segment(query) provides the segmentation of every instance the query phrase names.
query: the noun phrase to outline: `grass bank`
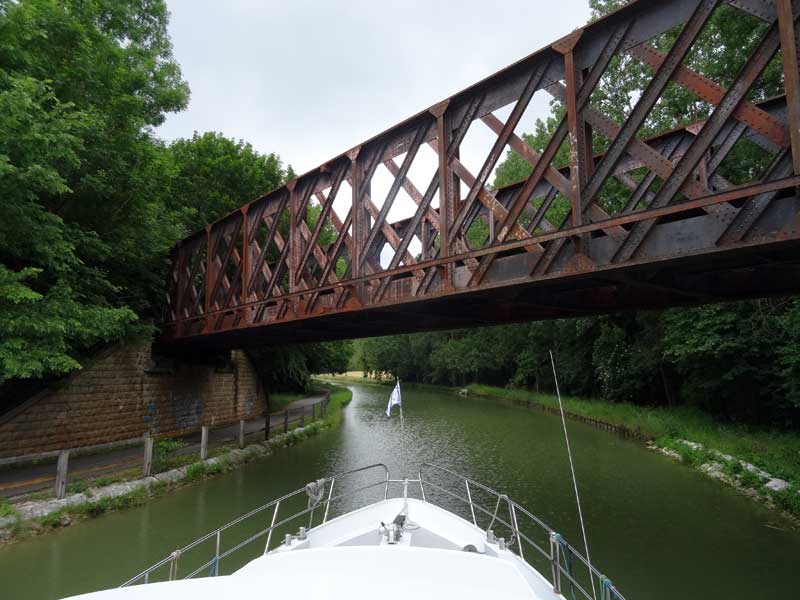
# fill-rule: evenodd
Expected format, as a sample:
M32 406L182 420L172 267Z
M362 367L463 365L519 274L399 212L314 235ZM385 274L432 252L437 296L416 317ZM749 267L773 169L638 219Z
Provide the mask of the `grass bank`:
M567 397L562 397L565 410L635 431L652 440L659 446L668 446L675 440L690 440L749 462L776 476L800 485L800 435L767 429L761 429L716 421L706 414L685 407L673 408L644 407L635 405ZM501 388L474 384L467 387L471 393L513 400L529 400L545 406L558 408L557 397L524 390Z
M325 418L316 420L303 427L295 425L288 432L240 449L233 445L216 447L207 461L198 461L195 456L181 456L161 462L153 477L142 479L140 469L136 468L90 482L75 481L64 504L51 498L44 498L17 505L0 500L0 517L15 519L10 525L0 528L0 542L13 542L50 531L111 512L139 506L174 490L235 469L255 460L269 456L273 448L294 445L340 423L344 408L352 398L350 390L336 386L325 386L331 393ZM25 519L23 513L37 510L46 514Z
M646 407L622 403L612 403L596 399L590 400L572 397L561 397L565 411L634 431L685 464L702 470L711 476L743 489L777 507L795 518L800 517L800 435L788 432L720 422L697 410L684 407ZM472 394L516 401L529 401L545 407L558 408L557 397L527 390L503 388L473 384L467 387ZM788 488L776 490L766 486L770 479L758 473L759 469L788 483Z

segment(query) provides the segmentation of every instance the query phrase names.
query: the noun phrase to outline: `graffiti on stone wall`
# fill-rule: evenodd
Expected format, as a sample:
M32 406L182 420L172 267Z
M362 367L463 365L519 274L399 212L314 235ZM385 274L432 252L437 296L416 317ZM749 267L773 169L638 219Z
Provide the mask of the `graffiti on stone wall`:
M203 409L203 404L201 394L196 393L185 393L173 394L173 401L172 403L176 428L180 430L185 429L190 429L200 425Z

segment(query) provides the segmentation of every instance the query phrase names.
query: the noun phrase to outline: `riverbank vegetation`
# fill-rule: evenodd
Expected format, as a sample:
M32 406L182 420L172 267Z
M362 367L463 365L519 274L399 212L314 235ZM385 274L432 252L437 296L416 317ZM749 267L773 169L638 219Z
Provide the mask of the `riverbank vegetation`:
M296 176L275 153L259 153L246 141L229 139L215 132L200 132L167 144L154 131L168 115L187 107L190 90L173 55L168 29L169 14L164 0L100 0L89 2L50 0L0 1L0 241L0 412L48 381L79 368L97 348L135 334L150 335L161 313L169 249L181 238ZM302 389L318 363L331 353L309 346L287 353L256 354L265 380L289 388ZM306 218L312 231L319 216L319 206L312 202Z

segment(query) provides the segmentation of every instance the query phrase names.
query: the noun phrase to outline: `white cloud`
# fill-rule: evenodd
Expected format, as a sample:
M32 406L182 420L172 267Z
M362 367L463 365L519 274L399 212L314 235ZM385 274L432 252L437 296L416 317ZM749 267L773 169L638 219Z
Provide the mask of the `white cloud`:
M588 1L507 0L498 4L474 0L337 1L167 0L172 14L170 29L176 56L191 87L192 97L187 111L169 117L158 133L167 140L191 136L194 131L218 131L229 137L245 139L261 152L276 152L299 173L305 172L404 119L546 45L588 21ZM539 116L547 110L546 101L535 100ZM464 148L465 161L471 150ZM530 120L522 129L531 129Z

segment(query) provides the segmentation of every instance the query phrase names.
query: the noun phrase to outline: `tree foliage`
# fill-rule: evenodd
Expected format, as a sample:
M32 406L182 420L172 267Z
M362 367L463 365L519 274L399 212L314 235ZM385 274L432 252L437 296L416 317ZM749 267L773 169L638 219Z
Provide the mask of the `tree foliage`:
M129 332L134 321L149 308L157 289L148 276L181 231L159 199L153 176L163 172L160 148L150 129L162 122L166 113L184 107L188 99L188 89L172 56L166 29L168 15L162 1L96 0L92 2L41 0L0 0L0 196L0 381L61 374L78 367L80 355L99 343L114 340ZM139 285L139 275L152 287Z
M28 379L46 379L77 369L95 347L150 328L142 324L158 318L166 279L166 255L177 240L294 177L292 170L284 171L276 154L261 155L245 142L230 140L217 133L196 134L191 138L165 144L153 134L168 114L185 108L190 92L174 59L167 30L168 14L164 0L0 0L0 273L0 383L5 394L15 382Z

